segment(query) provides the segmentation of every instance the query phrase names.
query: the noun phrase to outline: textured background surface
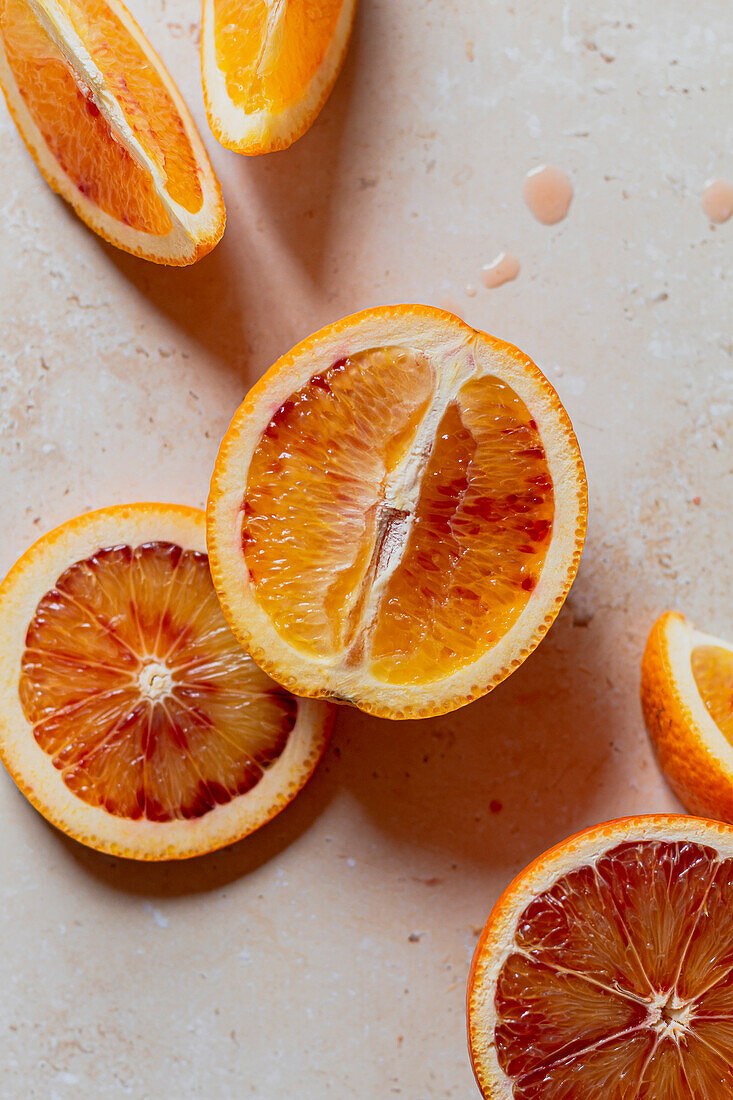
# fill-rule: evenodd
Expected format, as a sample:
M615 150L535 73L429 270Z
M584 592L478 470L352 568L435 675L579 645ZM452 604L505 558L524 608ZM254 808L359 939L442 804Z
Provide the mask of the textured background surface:
M541 850L574 830L610 816L676 807L647 748L637 700L639 659L646 631L661 609L678 606L703 628L730 635L731 369L731 222L715 230L700 213L699 194L708 177L731 174L733 23L718 1L510 3L477 0L363 0L350 55L333 96L313 130L289 151L256 162L237 158L208 140L229 208L228 232L216 251L192 270L163 270L117 253L88 233L42 183L3 108L0 112L2 262L0 400L1 569L7 568L37 534L85 508L142 497L203 504L219 439L248 385L295 340L338 316L370 304L399 300L454 301L468 321L521 345L544 368L571 412L589 469L592 513L586 556L568 604L547 639L514 677L483 701L447 718L401 726L341 712L332 747L311 786L279 820L233 850L184 866L137 867L90 853L53 832L1 775L0 926L0 1096L58 1098L354 1097L465 1098L475 1094L465 1052L463 999L469 957L490 905L511 876ZM198 0L136 0L131 4L205 127L197 61ZM552 229L534 222L520 199L523 174L547 160L571 174L577 192L567 221ZM493 292L480 287L480 268L506 248L523 264L519 280Z

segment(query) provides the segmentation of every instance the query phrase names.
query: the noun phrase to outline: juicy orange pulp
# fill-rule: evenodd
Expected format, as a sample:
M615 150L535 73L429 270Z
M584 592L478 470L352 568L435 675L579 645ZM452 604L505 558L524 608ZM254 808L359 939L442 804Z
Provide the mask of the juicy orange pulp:
M134 229L160 235L169 233L172 221L157 193L151 176L118 139L94 101L91 89L77 76L66 57L24 0L0 0L0 25L8 61L25 104L55 158L78 189L106 213ZM162 173L170 196L193 214L201 209L203 199L194 154L179 113L161 79L130 32L103 0L60 0L83 43L95 61L143 148Z
M217 65L225 75L228 95L236 107L245 107L250 114L265 109L279 114L302 97L320 67L337 26L344 0L215 0L214 34Z
M69 790L86 802L121 817L159 821L198 817L254 787L284 748L296 718L297 704L293 697L270 680L241 649L227 627L212 586L206 554L155 541L135 548L125 545L104 549L68 568L40 601L28 629L20 683L21 704L39 746L51 756Z
M519 616L539 578L549 544L554 510L553 486L538 429L518 395L495 376L465 382L426 437L421 431L438 382L433 366L418 350L387 346L361 352L316 375L275 412L251 460L243 506L242 546L257 599L283 638L309 656L367 662L376 677L393 684L419 683L442 677L469 664L498 641Z
M733 1091L733 859L721 860L714 850L697 843L649 841L621 844L594 863L567 874L529 904L519 919L514 949L502 966L494 995L497 1018L494 1037L500 1065L513 1082L514 1100L721 1100Z
M698 646L693 649L691 661L693 674L699 691L710 715L730 742L733 743L733 652L720 646Z

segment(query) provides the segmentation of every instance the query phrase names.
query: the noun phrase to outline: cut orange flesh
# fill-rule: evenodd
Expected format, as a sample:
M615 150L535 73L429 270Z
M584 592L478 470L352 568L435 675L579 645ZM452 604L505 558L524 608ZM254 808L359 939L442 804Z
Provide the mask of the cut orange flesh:
M585 526L585 483L577 445L562 407L545 379L520 352L428 307L397 307L359 314L306 341L272 368L241 407L222 446L213 479L209 510L209 541L214 581L233 630L269 673L298 693L340 697L376 713L399 717L440 713L470 700L517 666L546 630L562 602L577 565ZM242 631L240 617L251 612L264 625L255 641ZM423 337L394 344L384 340L398 326ZM524 617L533 619L512 646L505 644Z
M672 788L689 811L733 822L733 647L729 642L695 631L680 614L669 612L658 618L649 636L642 663L642 702L647 728L662 768Z
M710 715L729 741L733 745L733 651L717 645L700 645L693 648L691 660L693 673L697 687Z
M25 615L35 578L54 574L49 562L66 559L66 566L39 597L28 622L14 677L16 694L0 732L0 753L20 787L52 822L93 846L141 858L192 855L234 840L262 824L290 800L311 773L325 742L327 711L307 705L270 680L242 650L226 624L214 592L203 546L203 513L162 505L137 505L84 516L42 540L18 564L0 588L0 611L6 640L20 632L19 603ZM143 537L155 526L178 532L178 539ZM16 646L0 651L12 675ZM79 821L88 822L89 834L78 835ZM113 536L108 542L98 536L107 531Z
M474 1069L484 1096L496 1100L707 1100L729 1095L733 1087L733 830L717 823L669 815L608 823L568 840L535 862L513 882L493 910L476 950L468 988L469 1036Z
M286 147L303 134L316 117L333 86L344 58L357 0L203 0L202 69L207 112L213 133L225 146L241 153L258 154Z
M156 261L174 264L190 263L211 249L224 231L224 211L219 186L192 119L170 77L120 0L0 0L0 78L11 112L37 164L52 187L64 196L93 230L123 249Z

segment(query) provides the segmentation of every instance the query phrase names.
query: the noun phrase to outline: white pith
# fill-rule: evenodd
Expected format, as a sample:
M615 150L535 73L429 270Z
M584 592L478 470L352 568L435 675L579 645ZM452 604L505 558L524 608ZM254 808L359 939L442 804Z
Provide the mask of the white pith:
M436 385L431 403L408 452L388 480L382 506L382 522L394 512L409 513L407 520L395 527L389 553L385 554L365 607L363 622L373 621L387 582L402 558L436 427L449 403L470 378L493 375L506 382L519 397L538 424L556 494L553 532L539 581L522 613L496 645L473 663L428 686L432 699L465 701L481 682L487 688L494 674L527 656L536 641L536 631L547 629L577 568L585 519L586 500L580 476L577 444L568 421L559 416L550 385L533 367L529 373L520 352L484 336L443 311L416 307L416 314L396 312L385 320L385 311L367 311L353 319L354 325L338 335L317 334L272 367L236 416L221 449L209 502L209 542L214 580L226 614L236 633L236 620L246 615L251 627L250 653L286 686L297 683L299 692L328 695L362 704L370 700L401 715L418 710L426 692L423 684L388 684L374 677L366 661L354 662L343 652L316 660L304 655L282 638L259 603L245 565L241 548L242 514L247 469L267 423L284 402L311 378L342 358L376 347L404 347L425 355L435 371ZM236 461L222 461L235 447Z
M215 0L204 0L202 18L201 57L205 104L209 123L215 136L225 147L241 153L254 155L271 150L283 149L303 134L312 117L328 96L345 53L358 0L344 0L336 28L320 66L300 99L281 112L264 109L249 113L232 102L226 86L226 78L217 61L215 35ZM270 11L269 25L274 36L282 28L287 0L268 0ZM270 51L267 55L270 62L274 43L269 41ZM267 54L268 41L262 44Z
M516 950L516 934L521 917L528 905L563 877L584 866L592 866L606 853L621 844L655 840L670 842L687 841L713 848L720 859L733 859L733 827L723 823L679 815L650 815L601 824L547 852L517 877L497 902L476 948L467 999L469 1045L477 1081L486 1100L513 1100L513 1080L501 1068L494 1040L496 1018L495 999L497 979L506 961ZM647 1003L648 1016L644 1026L652 1027L659 1039L668 1034L673 1039L680 1038L694 1020L694 1001L684 1001L671 989L649 997Z
M0 80L12 105L19 128L38 159L39 166L55 188L74 206L81 217L114 243L134 253L142 253L158 262L182 263L197 257L200 242L219 237L223 229L223 205L218 185L205 149L188 110L158 57L147 43L120 0L107 0L110 9L131 33L162 80L179 114L196 158L203 195L201 209L193 214L172 199L167 191L164 178L135 135L118 102L107 86L102 73L82 41L71 20L57 0L24 0L91 94L93 102L107 122L116 139L151 177L156 191L172 222L172 229L164 236L144 232L123 224L102 210L83 193L63 170L51 152L22 98L0 36Z
M195 819L159 822L121 818L83 802L66 787L50 756L39 747L21 705L18 688L27 629L41 597L53 588L59 576L72 564L90 557L102 548L126 543L135 546L154 541L171 542L190 550L205 552L205 519L203 511L181 506L137 504L89 513L76 523L56 529L41 539L24 555L0 585L0 757L23 792L48 820L93 848L143 859L181 858L233 842L267 821L292 798L311 774L323 750L328 734L328 706L313 700L298 700L297 720L283 752L253 789ZM167 690L167 670L162 662L150 662L141 686L156 695ZM150 683L158 675L163 680Z

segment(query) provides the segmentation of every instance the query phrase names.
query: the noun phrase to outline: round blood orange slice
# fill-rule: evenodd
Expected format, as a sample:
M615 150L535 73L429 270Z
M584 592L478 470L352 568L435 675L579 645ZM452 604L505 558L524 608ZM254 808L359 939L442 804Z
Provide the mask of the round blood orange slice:
M118 248L153 261L174 265L190 264L211 250L224 232L225 214L219 184L190 113L166 69L120 0L0 0L0 82L13 118L38 167L52 188L64 197L88 226Z
M519 875L497 902L478 943L468 984L468 1021L470 1050L477 1081L486 1100L720 1100L733 1094L733 829L720 823L674 815L629 818L597 826L556 846Z
M152 860L195 856L237 840L267 822L293 798L313 772L326 743L331 713L327 705L301 700L271 681L240 647L224 620L212 585L205 548L205 517L199 510L165 504L133 504L84 514L43 537L19 560L0 587L0 756L21 790L48 820L76 839L99 850L133 858Z
M394 306L365 311L316 333L278 361L254 387L235 416L216 461L208 508L208 542L214 582L232 630L267 673L297 693L349 702L371 713L394 718L423 717L450 711L486 692L520 665L546 632L562 604L578 567L586 526L586 479L570 420L551 386L530 359L515 347L473 329L451 314L425 306Z
M692 812L733 822L733 644L697 631L678 613L668 612L658 619L649 635L642 663L642 703L647 728L662 768L670 784L687 809Z
M225 147L244 154L257 155L286 148L309 129L330 94L344 59L356 9L356 0L203 0L201 56L205 105L212 132Z

